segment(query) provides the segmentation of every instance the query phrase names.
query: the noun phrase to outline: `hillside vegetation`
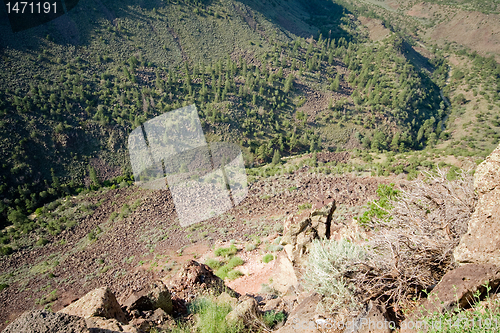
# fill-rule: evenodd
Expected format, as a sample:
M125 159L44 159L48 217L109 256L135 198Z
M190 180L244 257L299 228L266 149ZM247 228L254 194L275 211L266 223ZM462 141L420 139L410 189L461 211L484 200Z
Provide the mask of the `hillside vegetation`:
M283 156L308 151L361 147L379 150L403 151L421 148L448 136L441 128L447 111L439 96L439 88L427 73L412 64L405 53L405 39L395 34L379 42L371 42L360 28L357 19L341 6L328 1L261 3L231 1L144 3L83 2L68 15L43 26L15 34L4 27L3 46L0 135L2 151L0 205L3 223L22 225L35 209L59 196L81 191L83 187L118 184L131 178L126 143L128 133L148 119L185 105L195 103L209 140L235 141L243 146L248 165L270 161L276 150ZM299 35L315 37L306 39Z

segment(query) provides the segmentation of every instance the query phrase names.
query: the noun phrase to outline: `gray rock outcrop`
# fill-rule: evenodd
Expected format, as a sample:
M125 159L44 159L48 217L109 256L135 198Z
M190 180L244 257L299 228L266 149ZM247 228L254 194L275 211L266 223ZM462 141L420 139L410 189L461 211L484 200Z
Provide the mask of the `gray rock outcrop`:
M500 266L500 145L478 166L475 173L474 188L478 195L478 201L475 210L469 222L468 231L462 238L454 253L455 260L461 264L469 263L484 264L492 264Z
M336 208L336 204L334 200L333 202L319 209L315 209L310 212L304 212L298 215L292 216L287 219L284 224L284 235L280 242L292 263L294 263L306 253L311 242L315 239L330 238L330 232L332 216Z

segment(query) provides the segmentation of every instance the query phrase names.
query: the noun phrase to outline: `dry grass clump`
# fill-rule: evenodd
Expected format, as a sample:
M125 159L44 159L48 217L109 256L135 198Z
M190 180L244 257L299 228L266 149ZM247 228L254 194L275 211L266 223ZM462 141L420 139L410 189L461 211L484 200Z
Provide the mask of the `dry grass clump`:
M366 299L380 299L388 303L403 303L423 290L437 284L440 279L454 264L452 253L463 234L467 232L467 223L474 210L476 199L473 186L473 178L468 172L463 172L453 181L447 180L445 170L437 169L436 174L426 173L426 178L413 181L410 185L402 189L397 199L391 202L393 208L389 212L391 219L373 219L369 225L374 231L373 237L367 242L368 260L357 263L358 269L352 280Z

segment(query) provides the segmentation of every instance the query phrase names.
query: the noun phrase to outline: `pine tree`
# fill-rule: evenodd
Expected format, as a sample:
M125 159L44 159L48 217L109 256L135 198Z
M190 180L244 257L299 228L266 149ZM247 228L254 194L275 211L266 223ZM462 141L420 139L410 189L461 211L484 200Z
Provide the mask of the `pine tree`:
M391 148L393 151L397 151L399 149L400 141L400 135L398 131L393 137L391 143Z
M288 93L290 91L293 85L294 76L291 72L287 77L285 81L284 88L283 92Z
M275 165L280 164L281 162L281 157L280 153L278 149L276 149L275 148L274 153L272 160L272 164Z
M332 83L331 86L331 90L334 91L338 91L340 87L340 75L341 74L337 73L336 77Z
M98 178L97 173L94 167L90 165L89 166L89 176L93 184L97 186L100 186L100 183Z
M263 144L258 148L257 152L258 158L264 160L267 158L266 150L266 146L267 145Z

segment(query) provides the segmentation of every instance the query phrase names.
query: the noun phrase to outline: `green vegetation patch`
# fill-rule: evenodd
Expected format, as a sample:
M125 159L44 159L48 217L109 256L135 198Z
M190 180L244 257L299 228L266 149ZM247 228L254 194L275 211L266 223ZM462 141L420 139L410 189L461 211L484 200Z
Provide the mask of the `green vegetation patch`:
M214 253L216 256L225 257L229 257L235 255L237 252L238 251L234 244L231 244L229 247L225 248L217 248L214 252Z
M241 271L232 269L234 270L229 271L227 275L227 278L230 280L234 280L244 275Z
M281 311L277 312L273 310L264 313L263 320L266 325L270 328L274 327L278 324L284 321L287 317L285 313Z
M400 191L394 188L395 184L391 183L390 185L383 184L379 184L377 191L377 195L379 196L379 199L373 201L368 204L368 210L363 213L363 215L358 217L357 220L360 225L367 225L374 219L385 219L383 218L391 219L390 211L393 207L391 201L396 200L400 192Z
M232 268L239 266L244 264L244 260L238 257L232 257L229 261L227 265Z
M196 324L197 331L201 333L234 333L243 331L243 326L239 323L232 325L227 322L225 318L232 309L229 304L218 304L213 300L206 298L198 298L191 304L189 309L191 313L199 314L198 320Z
M231 280L235 279L244 274L239 271L233 269L236 267L244 264L244 262L241 258L237 257L232 257L225 265L221 266L221 262L214 259L210 260L206 260L215 267L218 267L215 274L222 279L228 278ZM211 268L214 269L216 268Z
M340 306L348 306L355 309L359 304L354 295L354 291L350 285L344 280L344 276L347 271L351 270L353 262L361 262L366 256L366 252L362 247L344 239L339 241L331 240L314 240L310 249L307 268L304 276L307 288L324 295L324 303L327 308L333 310Z
M273 260L274 260L274 255L272 254L266 254L262 259L262 260L264 263L268 263Z
M452 309L443 313L432 313L420 318L418 322L422 329L430 333L473 333L494 332L498 331L498 324L500 321L500 301L497 299L494 300L488 297L483 301L481 301L481 293L479 290L473 295L474 299L470 302L476 304L470 309L465 311L458 308ZM488 294L492 287L487 286ZM424 312L427 312L426 309L420 309ZM427 297L433 297L432 294Z
M219 260L211 258L210 258L205 261L205 264L211 268L212 270L216 271L218 269L222 266L222 264Z

